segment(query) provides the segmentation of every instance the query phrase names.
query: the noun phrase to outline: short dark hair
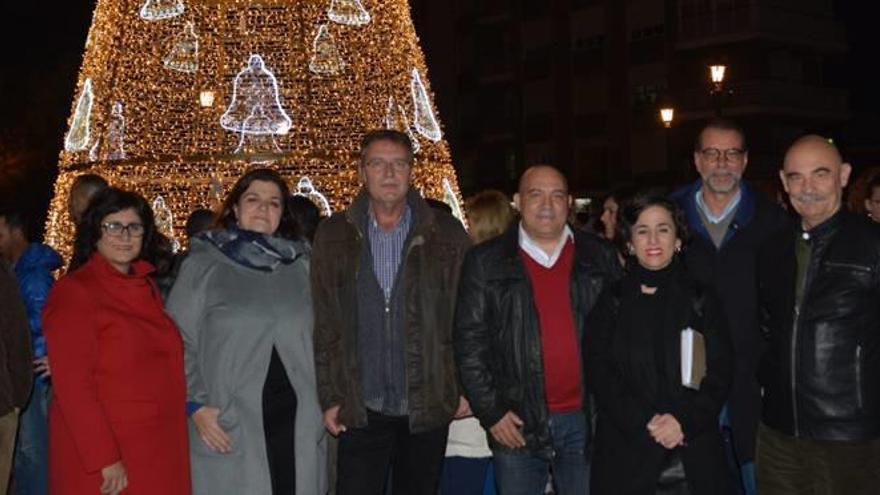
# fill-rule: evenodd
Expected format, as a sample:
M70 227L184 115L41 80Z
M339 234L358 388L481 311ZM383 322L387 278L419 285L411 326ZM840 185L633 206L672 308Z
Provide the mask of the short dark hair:
M71 186L71 193L81 188L85 188L91 191L95 191L102 190L109 187L107 180L96 174L90 173L77 176L74 180Z
M632 228L637 222L640 215L647 209L655 206L666 209L670 214L673 220L677 238L685 245L689 238L689 230L682 210L676 202L664 196L648 193L638 194L621 206L618 212L617 235L625 244L632 241Z
M29 241L31 240L30 235L29 220L25 214L18 209L14 208L0 206L0 218L3 218L10 229L17 229L21 231L24 238Z
M185 231L188 238L191 238L201 232L211 229L214 223L215 217L214 211L204 208L198 208L191 212L186 221L185 226Z
M90 259L97 249L97 243L104 234L102 224L104 218L108 215L132 208L136 213L144 227L144 232L141 249L138 258L143 259L153 260L153 253L158 251L160 247L156 245L155 222L152 210L147 202L140 194L112 187L107 187L96 194L91 200L89 205L76 229L70 271L78 269Z
M406 149L408 162L412 165L414 158L414 150L412 141L407 134L393 129L380 129L368 131L362 138L360 148L359 162L362 167L366 156L366 151L369 146L375 142L382 141L387 141L398 144Z
M748 150L746 135L743 127L734 120L722 117L715 117L702 127L700 131L697 135L694 144L695 151L700 151L703 147L702 138L705 131L711 129L725 131L731 131L737 133L741 138L743 150Z
M282 207L280 223L275 235L290 239L298 238L296 226L287 206L286 199L290 194L288 185L277 171L269 168L257 168L249 171L239 178L225 198L216 221L215 227L228 229L235 227L237 221L233 207L238 203L242 196L254 181L272 182L280 188Z
M322 219L320 209L312 200L305 196L299 195L292 195L287 197L287 207L294 221L297 233L303 238L311 243L314 239L317 228Z

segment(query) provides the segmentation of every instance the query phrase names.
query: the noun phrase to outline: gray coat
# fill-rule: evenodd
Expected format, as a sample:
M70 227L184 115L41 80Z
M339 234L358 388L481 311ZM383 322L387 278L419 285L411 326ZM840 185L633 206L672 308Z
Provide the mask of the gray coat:
M189 426L193 494L227 494L268 495L272 493L262 418L262 393L269 366L272 346L276 347L297 396L295 427L295 454L296 494L313 495L326 493L326 439L317 398L313 350L313 320L309 276L309 256L305 253L290 264L280 264L270 272L258 271L235 262L206 240L195 239L168 299L167 308L178 324L184 340L188 400L220 408L219 424L232 438L232 452L227 454L214 453L204 444L190 420Z

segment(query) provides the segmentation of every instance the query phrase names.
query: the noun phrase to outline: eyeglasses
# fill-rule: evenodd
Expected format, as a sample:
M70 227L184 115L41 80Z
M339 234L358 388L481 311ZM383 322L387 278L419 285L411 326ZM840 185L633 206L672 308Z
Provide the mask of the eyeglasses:
M724 160L734 163L738 163L743 161L746 151L738 148L731 148L723 150L716 148L705 148L700 151L701 155L710 162L717 162L723 154Z
M105 222L101 224L103 229L109 236L116 237L121 237L126 230L131 237L136 238L143 237L145 230L143 223L131 223L126 225L119 222Z

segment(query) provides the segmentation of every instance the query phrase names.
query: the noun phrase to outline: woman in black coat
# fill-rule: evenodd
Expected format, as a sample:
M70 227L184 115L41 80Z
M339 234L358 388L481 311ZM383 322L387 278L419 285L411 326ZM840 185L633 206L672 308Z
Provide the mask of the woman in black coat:
M589 318L584 360L587 379L596 397L598 420L591 477L592 495L680 493L721 495L733 493L732 480L727 470L717 417L726 399L732 374L733 353L719 301L707 289L697 286L676 257L687 233L676 205L664 197L638 196L620 210L617 226L630 254L626 276L603 292ZM681 332L688 327L702 333L705 342L706 374L696 390L682 386L681 363Z

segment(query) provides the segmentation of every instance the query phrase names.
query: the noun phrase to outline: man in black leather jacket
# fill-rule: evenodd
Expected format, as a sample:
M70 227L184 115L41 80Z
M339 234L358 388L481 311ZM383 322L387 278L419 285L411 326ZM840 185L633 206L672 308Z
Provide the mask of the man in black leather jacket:
M589 394L586 390L580 358L586 317L604 286L619 276L620 265L611 246L592 235L570 229L566 223L571 202L564 177L551 166L535 166L524 172L515 201L523 220L498 237L478 245L466 255L460 278L454 333L455 358L461 381L473 412L490 435L499 492L505 495L544 493L549 469L553 468L557 495L588 493Z
M769 348L762 367L762 381L765 388L763 421L758 444L758 486L761 495L821 493L850 495L876 493L880 488L880 227L843 209L841 199L852 168L842 160L836 147L820 136L806 136L796 141L787 152L780 177L800 220L780 241L794 246L789 266L777 267L779 286L763 288L776 297L778 311L770 316Z

